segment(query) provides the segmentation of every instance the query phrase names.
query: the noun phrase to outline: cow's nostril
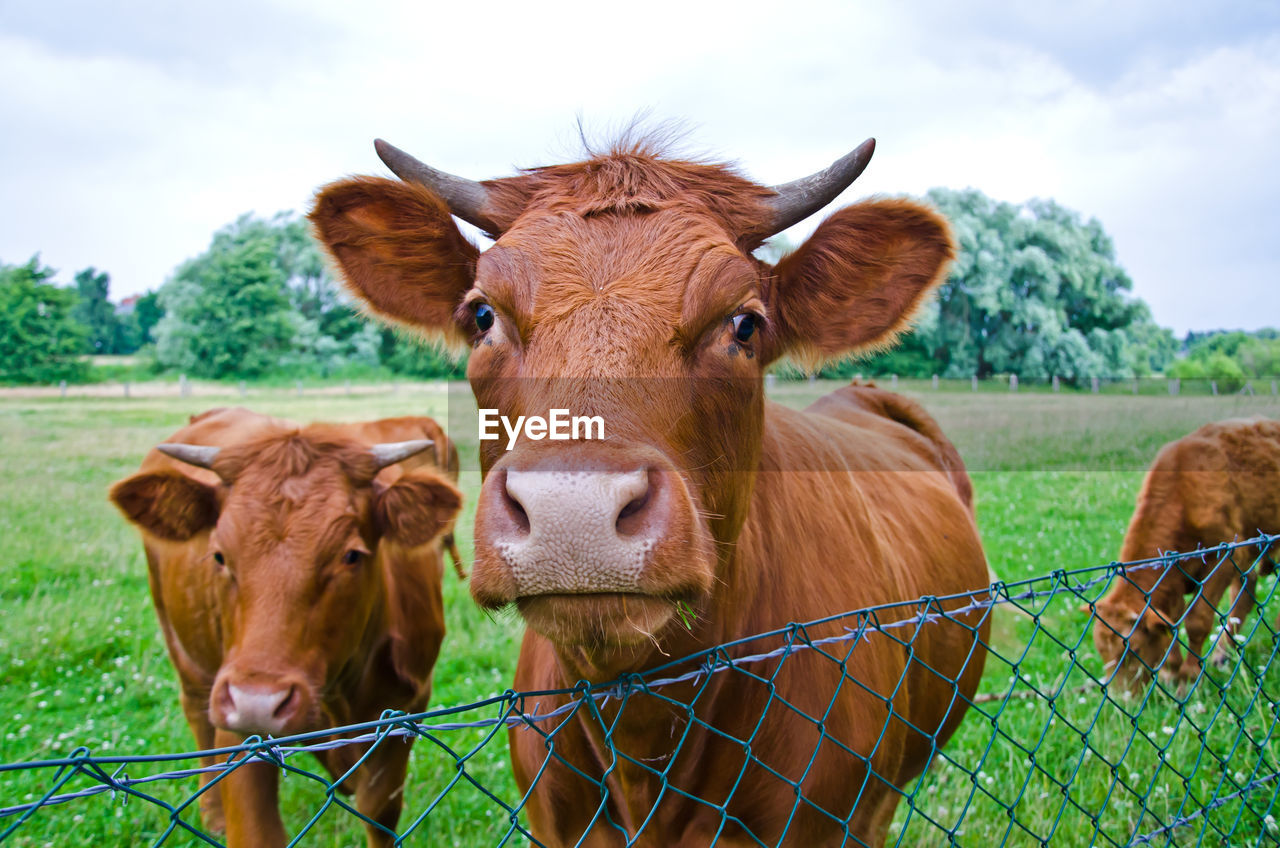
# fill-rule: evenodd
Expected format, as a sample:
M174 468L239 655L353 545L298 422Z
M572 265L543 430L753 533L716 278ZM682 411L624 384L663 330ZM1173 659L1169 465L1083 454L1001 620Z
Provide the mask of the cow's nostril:
M520 533L526 535L530 532L531 523L527 512L524 506L510 491L507 485L508 477L502 480L501 490L503 503L510 519Z
M627 501L618 514L615 524L615 530L619 536L634 536L644 531L649 524L656 494L660 486L658 474L649 470L638 483L645 488Z
M624 535L630 535L637 531L639 527L634 526L637 522L628 520L640 513L646 506L650 498L649 492L647 489L645 493L633 499L624 506L617 517L616 528L618 533Z
M297 685L292 685L288 690L280 701L273 713L273 718L280 719L287 719L294 711L298 702Z

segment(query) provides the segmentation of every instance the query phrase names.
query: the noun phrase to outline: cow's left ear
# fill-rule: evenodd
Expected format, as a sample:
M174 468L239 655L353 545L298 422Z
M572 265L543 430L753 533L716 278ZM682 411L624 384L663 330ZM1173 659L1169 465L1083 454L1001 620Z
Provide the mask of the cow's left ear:
M462 494L454 484L433 471L427 469L403 475L378 495L375 505L375 517L380 533L398 544L409 547L425 544L438 536L456 516L462 505Z
M787 353L810 365L867 348L888 345L906 327L929 291L942 280L955 250L948 225L940 215L926 206L903 199L875 199L841 209L825 220L807 241L777 264L775 286L768 303L777 331L778 345L772 356Z

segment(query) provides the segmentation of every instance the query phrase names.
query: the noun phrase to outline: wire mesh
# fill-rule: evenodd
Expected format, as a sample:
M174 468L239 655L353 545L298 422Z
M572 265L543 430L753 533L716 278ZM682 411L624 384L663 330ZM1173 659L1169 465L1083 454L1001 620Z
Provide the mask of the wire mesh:
M943 622L959 623L988 658L979 692L968 700L954 686L955 708L968 708L962 726L922 775L891 789L899 804L885 841L894 845L1248 845L1280 842L1274 811L1280 789L1276 624L1269 620L1277 535L1143 561L1066 571L947 598L927 598L849 612L744 638L615 681L544 692L505 692L475 703L410 715L388 712L378 721L278 739L251 738L236 747L181 754L96 755L85 747L59 758L0 765L0 841L19 841L32 829L74 837L88 810L108 806L129 821L133 840L151 844L222 844L222 837L202 827L198 801L238 768L278 768L292 785L284 810L294 845L358 837L363 823L394 844L461 845L559 844L529 827L527 800L506 771L508 734L534 734L547 754L532 784L566 768L595 788L599 802L582 843L604 831L619 844L664 844L673 805L702 807L717 824L708 844L800 845L802 819L821 818L845 845L865 844L850 820L869 784L893 784L872 770L842 788L837 806L801 775L784 775L756 756L751 746L770 714L801 718L813 726L800 745L841 744L823 731L823 713L806 709L792 691L776 684L787 665L806 655L812 685L836 699L870 691L858 678L860 651L910 651L922 632ZM408 802L395 833L363 817L342 790L347 774L321 775L308 753L356 745L362 760L379 747L414 739L420 779L405 789ZM700 799L674 778L673 765L689 737L711 733L740 755L699 767L731 772L729 796ZM656 704L684 718L667 758L653 762L613 733L626 713ZM703 713L701 699L711 682L730 674L770 691L764 710L723 727ZM794 796L791 817L773 834L756 833L733 804L734 794L760 791L760 780ZM661 787L647 815L630 823L619 818L610 797L620 768L643 771ZM592 773L558 751L557 740L572 722L588 722L608 743L603 771ZM1099 613L1120 585L1139 601L1132 625ZM1181 578L1192 588L1183 610L1157 610L1161 584ZM1169 639L1143 642L1136 621L1150 610L1166 614ZM1094 646L1095 632L1123 652L1108 663ZM1207 613L1211 626L1200 645L1192 620ZM20 800L12 795L18 780L41 787ZM978 619L991 621L990 638L979 641ZM869 751L845 751L870 764ZM1242 616L1243 605L1256 602L1257 613ZM813 678L814 666L830 679Z

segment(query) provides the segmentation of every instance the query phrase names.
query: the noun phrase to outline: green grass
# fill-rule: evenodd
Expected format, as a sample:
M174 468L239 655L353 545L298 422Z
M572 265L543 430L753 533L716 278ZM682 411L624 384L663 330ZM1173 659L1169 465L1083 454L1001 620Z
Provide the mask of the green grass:
M158 634L138 538L105 499L108 484L134 471L144 452L204 408L242 402L235 387L197 387L193 397L0 397L0 718L0 764L47 758L84 746L99 754L182 752L195 747L177 705L176 681ZM1006 582L1106 563L1116 557L1145 465L1159 445L1209 421L1255 413L1280 417L1280 405L1270 396L1169 397L1156 394L932 391L928 383L902 383L938 417L973 471L981 532L993 569ZM1010 741L993 740L993 723L974 713L947 751L962 767L939 763L919 789L920 810L948 809L933 818L950 828L974 785L967 770L994 777L999 804L979 792L957 838L965 844L999 844L1010 822L1001 809L1029 772ZM481 614L451 571L445 577L448 635L436 673L432 707L465 704L505 690L512 679L520 634L518 619ZM399 389L352 395L335 386L326 394L252 388L244 402L262 412L303 420L352 420L413 413L459 422L472 414L468 393L405 383ZM102 796L43 810L11 836L6 845L150 844L163 829L167 819L136 800L126 805ZM1018 677L1053 683L1065 667L1058 639L1080 641L1086 625L1075 598L1063 598L1042 612L1040 630L1030 618L1005 615L997 620L997 647L1028 651ZM1054 701L1010 700L998 726L1013 739L1043 733L1040 761L1066 765L1080 758L1081 739L1062 728L1100 711L1096 696ZM424 845L495 845L506 829L502 811L468 784L459 784L431 815L415 842ZM415 750L402 823L410 822L456 774L453 759L421 740ZM467 772L508 803L517 800L502 734L467 763ZM1135 726L1117 707L1107 706L1089 740L1102 754L1117 759ZM285 781L286 822L296 829L324 802L322 787L293 775ZM38 798L51 785L49 772L0 772L0 807ZM1036 777L1015 808L1021 822L1053 817L1063 798L1048 778ZM306 845L349 845L364 839L351 817L335 809L326 814ZM1145 742L1126 753L1121 767L1156 785L1170 779L1157 750ZM462 441L466 506L458 540L470 560L470 527L478 485L474 442ZM916 815L907 821L903 804L898 823L905 844L946 844L945 834ZM1073 782L1084 798L1102 799L1112 778L1109 768L1084 764ZM1084 815L1063 814L1056 844L1088 844L1095 828ZM796 406L832 388L829 384L779 383L774 396ZM1143 711L1140 727L1161 732L1178 710L1164 697ZM1119 807L1120 792L1107 808L1108 831L1128 833L1140 812ZM178 803L194 790L194 779L148 789ZM982 690L1008 688L1009 666L993 660ZM449 733L447 742L463 752L482 741L481 731ZM1194 752L1179 734L1168 760ZM1209 733L1227 734L1231 723L1220 718ZM1029 836L1015 830L1009 844L1028 844ZM1081 644L1082 663L1093 655L1086 636ZM1256 707L1242 722L1264 722ZM177 835L165 844L195 844ZM1182 784L1164 791L1181 798ZM1003 701L983 707L994 715Z

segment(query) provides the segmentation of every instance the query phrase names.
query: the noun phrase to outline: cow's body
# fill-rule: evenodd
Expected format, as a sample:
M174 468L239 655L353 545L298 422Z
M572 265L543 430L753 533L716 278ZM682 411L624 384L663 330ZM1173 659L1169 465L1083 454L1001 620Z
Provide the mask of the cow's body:
M442 592L443 534L457 513L456 490L446 478L452 446L430 418L404 418L345 425L299 425L239 409L219 409L195 417L168 442L238 451L235 473L199 468L152 449L137 474L113 487L112 497L143 535L152 597L168 650L180 680L183 711L202 750L238 744L250 733L285 735L375 719L388 707L413 712L426 708L432 671L444 633ZM276 768L254 765L239 768L200 798L207 826L226 831L231 846L284 844L284 835L276 803ZM390 828L396 825L409 744L382 745L341 789L356 794L360 811ZM371 513L380 495L401 480L421 480L442 503L426 505L439 527L413 537L387 530ZM423 452L381 469L372 481L364 479L374 466L360 467L361 453L374 444L415 440L435 441ZM316 754L334 777L347 772L367 749L349 745ZM340 560L351 545L359 549L355 566ZM350 521L349 541L331 532ZM254 698L280 701L255 712ZM370 844L391 843L371 828Z
M1280 531L1280 421L1256 418L1212 423L1162 447L1145 476L1120 554L1124 562L1154 558L1170 552L1187 552ZM1229 558L1213 555L1183 559L1165 568L1139 568L1129 571L1098 605L1093 640L1108 665L1129 658L1125 672L1139 681L1147 669L1158 668L1183 680L1192 680L1201 672L1203 644L1218 621L1217 605L1230 586L1237 587L1229 616L1242 622L1255 605L1254 588L1260 574L1274 569L1274 550L1254 570L1249 569L1263 552L1244 547ZM1180 622L1185 622L1189 652L1184 661L1172 636ZM1187 596L1195 595L1190 611L1187 607Z
M698 729L683 741L686 711L635 693L612 740L619 753L647 764L647 770L605 751L601 727L586 715L559 728L554 738L556 757L536 785L532 780L549 756L542 736L518 726L509 734L520 788L534 786L529 811L535 835L550 844L571 845L590 830L589 845L622 845L622 833L602 820L590 829L600 801L599 787L557 762L561 757L598 781L612 762L609 814L629 834L635 835L657 801L662 781L648 769L663 770L679 745L664 799L636 845L708 845L723 827L718 845L753 844L734 820L767 844L776 844L796 804L793 782L823 814L801 803L783 845L839 845L845 818L850 832L875 845L882 839L900 795L879 778L901 787L925 767L934 745L942 746L965 712L956 690L970 698L982 673L983 654L969 655L973 634L944 620L895 634L914 641L910 672L905 648L885 635L872 636L849 655L849 679L842 681L835 661L801 650L786 659L775 687L803 716L776 704L766 712L770 690L738 672L718 673L697 698L694 713L719 731L750 743L754 757L785 780L754 764L732 794L743 766L742 746ZM945 472L954 470L923 456L935 446L914 431L871 412L889 393L849 386L822 399L804 413L768 403L763 452L750 512L711 605L677 644L664 646L674 656L747 635L858 608L918 597L966 592L986 583L984 560L969 512ZM526 630L515 686L521 691L567 688L599 673L533 630ZM659 690L663 697L688 703L702 681ZM868 689L886 698L834 696L838 684ZM836 635L855 622L847 620L810 630L813 638ZM888 699L896 713L930 735L909 732L899 721L888 724ZM745 667L755 676L770 677L777 661ZM839 744L871 758L873 777L859 759L839 750ZM829 737L813 764L820 718ZM619 710L615 700L600 707L607 723ZM730 824L708 804L726 803ZM540 698L539 713L565 701ZM835 646L831 652L843 658L848 646ZM688 801L673 788L707 802ZM978 616L961 619L978 628Z
M988 574L972 517L971 486L957 455L928 416L901 398L869 388L845 388L799 413L764 401L763 369L786 353L813 362L891 340L943 273L953 249L946 224L932 211L906 200L872 200L837 211L797 250L772 267L751 255L762 239L828 203L867 163L870 141L819 175L769 190L722 166L664 159L641 142L580 162L479 184L444 175L383 144L379 152L407 183L357 178L324 189L311 216L352 290L377 312L472 346L468 375L480 406L511 417L563 409L605 420L605 440L481 442L482 488L477 507L471 594L485 608L517 607L527 626L515 683L534 690L607 680L733 639L868 605L985 588ZM855 647L843 682L836 664L803 651L787 659L775 687L808 718L767 697L764 687L738 671L715 676L695 702L697 720L749 743L752 763L743 775L744 747L697 728L675 754L686 710L648 695L600 704L617 759L586 709L559 726L551 750L533 730L512 730L513 763L536 839L545 845L699 845L838 844L846 837L881 844L904 782L919 773L959 721L982 673L986 621L971 614L963 624L934 620L916 631L911 666L901 644L880 633ZM493 233L497 244L483 254L459 235L450 211ZM689 701L694 687L675 685L660 695ZM667 773L668 786L625 756ZM707 805L727 804L729 820Z

